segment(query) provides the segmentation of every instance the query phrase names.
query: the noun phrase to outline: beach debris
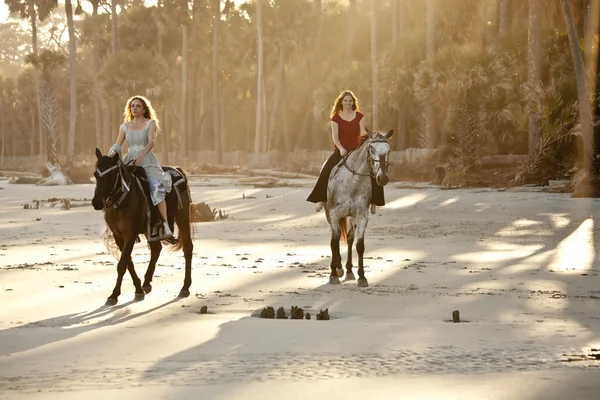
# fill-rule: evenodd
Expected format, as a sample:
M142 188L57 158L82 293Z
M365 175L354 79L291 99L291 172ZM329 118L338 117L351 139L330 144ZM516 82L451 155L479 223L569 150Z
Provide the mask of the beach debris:
M454 323L460 323L460 314L459 310L454 310L452 313L452 319Z
M276 314L276 319L287 319L286 313L284 308L283 307L279 307Z
M269 306L262 310L260 314L260 318L274 319L275 317L275 311L273 307Z
M211 208L207 203L202 202L200 203L194 203L190 205L191 222L205 222L223 219L227 219L230 215L220 209L215 208Z
M326 310L320 310L320 311L316 316L316 320L329 320L330 318L328 311L328 309L324 309Z
M304 310L301 308L297 306L292 306L291 308L290 315L290 319L304 319Z

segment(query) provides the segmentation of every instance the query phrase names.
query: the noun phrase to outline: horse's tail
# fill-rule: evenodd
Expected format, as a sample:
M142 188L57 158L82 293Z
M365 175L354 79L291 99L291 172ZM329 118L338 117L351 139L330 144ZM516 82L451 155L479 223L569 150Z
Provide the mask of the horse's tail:
M347 236L348 232L347 219L345 218L340 218L338 221L338 227L340 231L341 237L341 239L343 243L347 243Z
M177 252L182 249L187 236L189 236L190 241L193 237L194 229L191 216L192 208L192 204L191 193L187 176L184 170L180 167L174 167L183 177L185 181L185 188L187 192L187 201L185 198L186 196L182 196L184 202L183 207L180 211L184 211L185 209L184 218L188 220L184 222L185 228L179 227L180 233L176 243L169 245L169 252Z

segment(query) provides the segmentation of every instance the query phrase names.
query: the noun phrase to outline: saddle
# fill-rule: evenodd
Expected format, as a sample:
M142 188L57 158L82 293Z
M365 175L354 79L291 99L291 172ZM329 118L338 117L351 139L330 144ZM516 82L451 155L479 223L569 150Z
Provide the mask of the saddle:
M148 242L161 240L165 237L161 214L157 207L152 204L152 200L150 194L150 187L144 168L137 166L127 166L129 171L135 179L135 182L141 190L144 195L147 207L147 223L145 235ZM187 199L188 205L191 200L189 190L186 184L187 182L185 175L179 169L163 166L162 168L164 172L170 174L172 179L172 185L165 198L167 208L168 224L171 231L174 231L175 216L177 210L183 208L184 199Z

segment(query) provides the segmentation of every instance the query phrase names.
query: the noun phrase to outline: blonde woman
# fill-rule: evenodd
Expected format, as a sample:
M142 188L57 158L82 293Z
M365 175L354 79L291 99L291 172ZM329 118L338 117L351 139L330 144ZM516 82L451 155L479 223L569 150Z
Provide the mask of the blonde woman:
M160 162L152 150L155 145L156 138L159 131L159 122L150 102L147 98L138 95L130 98L127 102L124 112L124 123L120 126L117 140L109 151L109 156L117 152L121 155L121 147L125 141L128 147L128 153L122 158L125 164L133 161L134 165L144 167L150 186L150 193L153 205L157 206L163 219L163 223L165 234L165 239L169 240L173 239L173 234L168 225L167 212L165 200L166 193L170 192L172 185L171 176L162 170Z

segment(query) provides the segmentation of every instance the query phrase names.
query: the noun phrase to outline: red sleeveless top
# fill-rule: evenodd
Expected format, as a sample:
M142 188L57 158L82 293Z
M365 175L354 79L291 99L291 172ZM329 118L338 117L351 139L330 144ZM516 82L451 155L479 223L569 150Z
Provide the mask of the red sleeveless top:
M339 114L335 114L331 119L333 121L337 123L339 128L338 131L339 140L344 149L348 151L354 150L359 147L360 127L360 120L365 116L361 113L356 110L356 117L351 121L347 121L341 118ZM336 147L334 143L334 149L337 149L337 145Z

